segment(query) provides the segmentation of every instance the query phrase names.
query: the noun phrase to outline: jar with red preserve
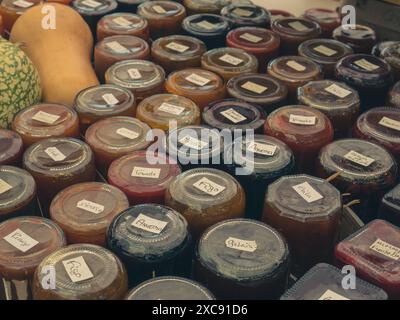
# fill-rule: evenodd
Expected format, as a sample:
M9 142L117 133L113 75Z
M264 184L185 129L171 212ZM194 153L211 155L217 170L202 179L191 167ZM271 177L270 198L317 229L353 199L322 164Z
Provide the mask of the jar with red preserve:
M341 17L337 11L324 8L312 8L305 11L303 15L304 18L313 21L317 22L321 27L322 32L322 36L326 38L331 38L333 32L336 28L340 26L341 22Z
M25 12L30 8L40 3L40 0L2 0L0 6L0 15L2 19L5 31L11 32L12 27L17 19Z
M353 27L350 27L347 25L340 26L333 31L333 38L352 47L355 53L362 53L369 54L374 46L377 42L377 35L375 31L371 28L367 26L358 24Z
M0 129L0 165L20 165L23 151L23 142L21 136L17 133L13 131L5 129Z

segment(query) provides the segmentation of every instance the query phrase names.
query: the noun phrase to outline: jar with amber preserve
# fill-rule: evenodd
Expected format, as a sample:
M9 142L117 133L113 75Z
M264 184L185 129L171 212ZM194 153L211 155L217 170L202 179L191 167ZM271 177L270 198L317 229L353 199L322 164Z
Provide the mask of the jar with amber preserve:
M230 219L216 224L207 229L199 241L196 253L196 260L194 270L195 279L202 283L214 293L218 299L239 299L262 300L279 298L286 289L289 272L289 250L285 239L273 228L263 223L254 220L244 219Z
M322 36L326 38L331 38L334 30L341 25L341 18L338 12L334 10L323 8L310 8L304 12L303 17L306 19L317 22L320 26L322 31Z
M232 23L234 28L245 27L250 26L264 28L270 28L271 23L270 19L270 15L268 11L262 7L252 4L248 4L234 3L224 7L220 12L221 16L225 18Z
M5 129L0 129L0 165L20 165L23 152L23 142L21 136L17 133L13 131Z
M36 5L41 1L37 0L2 0L0 6L0 15L2 19L4 26L5 32L6 30L9 34L16 20L25 12L30 8Z
M363 53L367 54L371 53L372 48L377 42L377 35L375 31L371 28L367 26L358 24L350 27L348 25L344 25L340 26L333 31L333 38L353 48L355 53Z

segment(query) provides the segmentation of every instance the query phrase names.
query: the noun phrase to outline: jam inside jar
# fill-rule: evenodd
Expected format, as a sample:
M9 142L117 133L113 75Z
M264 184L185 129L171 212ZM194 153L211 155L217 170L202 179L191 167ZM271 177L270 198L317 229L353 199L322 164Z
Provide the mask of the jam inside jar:
M13 131L5 129L0 129L0 165L20 165L23 152L23 142L21 136L17 133Z

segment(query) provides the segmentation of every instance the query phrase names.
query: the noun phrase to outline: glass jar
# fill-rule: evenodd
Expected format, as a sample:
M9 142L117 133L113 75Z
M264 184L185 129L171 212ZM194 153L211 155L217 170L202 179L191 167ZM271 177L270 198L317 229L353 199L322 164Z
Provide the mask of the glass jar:
M271 23L270 19L270 15L268 11L262 7L251 4L231 4L222 8L220 15L225 18L232 23L234 28L251 26L255 27L266 28L270 28Z
M390 90L387 97L387 101L389 105L394 106L400 106L400 81L398 81Z
M384 49L381 54L381 58L382 58L387 62L388 62L391 67L394 74L396 80L400 80L400 42L396 42Z
M251 4L251 0L184 0L183 3L186 8L188 15L201 14L199 13L219 14L221 10L224 7L231 4Z
M349 28L347 24L345 28L344 26L340 26L333 31L333 38L353 48L355 53L362 53L367 54L371 53L372 49L377 42L377 35L373 29L367 26L357 24L353 28Z
M313 21L317 22L320 26L322 31L322 36L325 38L331 38L334 30L341 25L341 17L337 11L324 8L312 8L305 11L303 15L304 18Z
M391 46L391 45L400 42L398 41L379 41L372 49L371 55L372 54L378 57L381 57L381 55L384 49Z
M5 129L0 129L0 165L20 165L23 152L23 142L21 136L17 133L13 131Z
M398 185L384 195L379 209L378 217L391 223L400 228L400 185Z
M26 11L30 8L40 3L40 0L2 0L0 6L0 15L3 21L5 31L10 33L13 26L16 20Z
M287 11L278 9L271 9L269 10L270 14L271 23L276 20L278 19L285 18L295 17L293 14Z

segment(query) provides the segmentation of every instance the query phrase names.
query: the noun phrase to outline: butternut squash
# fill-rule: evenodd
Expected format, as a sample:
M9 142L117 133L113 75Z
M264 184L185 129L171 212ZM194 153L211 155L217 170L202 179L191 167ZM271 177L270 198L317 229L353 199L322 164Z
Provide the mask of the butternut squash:
M90 60L93 47L93 39L89 27L80 15L70 7L56 3L44 3L28 10L17 20L12 29L10 37L11 42L19 43L22 50L26 53L38 70L41 81L43 93L42 97L45 102L62 103L71 106L77 93L81 90L99 83ZM42 10L44 6L54 7L55 29L43 28L42 21L49 22L45 17L50 17L48 11Z

